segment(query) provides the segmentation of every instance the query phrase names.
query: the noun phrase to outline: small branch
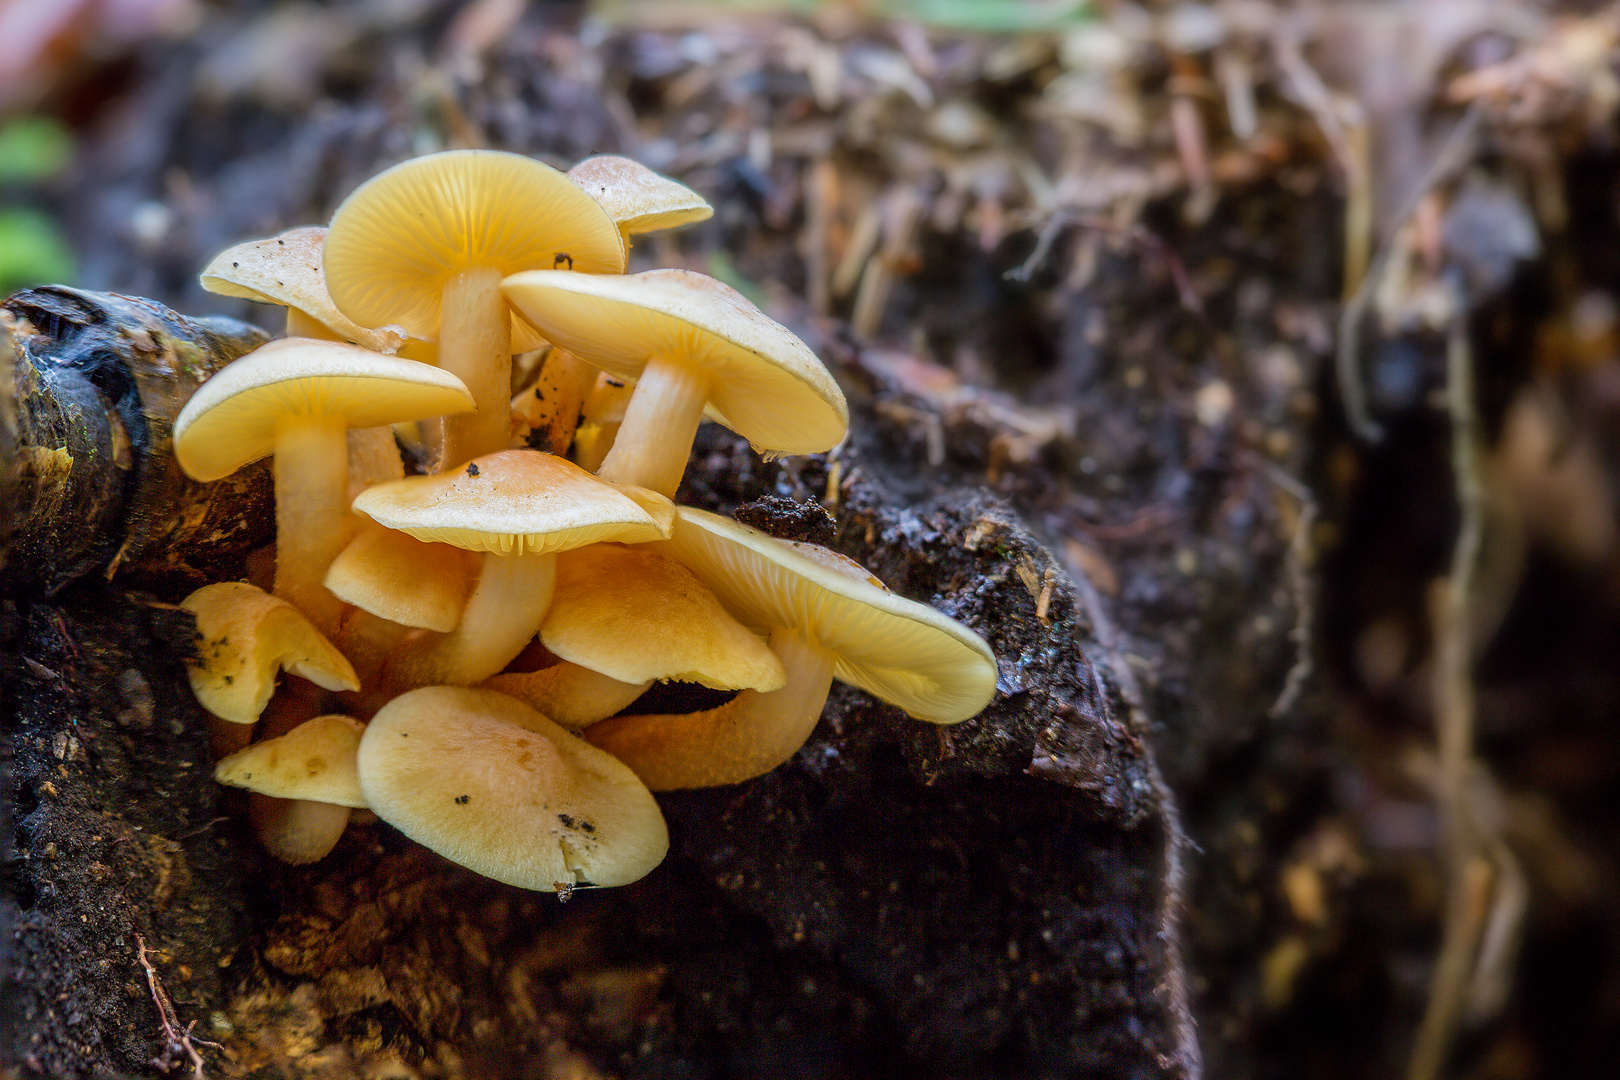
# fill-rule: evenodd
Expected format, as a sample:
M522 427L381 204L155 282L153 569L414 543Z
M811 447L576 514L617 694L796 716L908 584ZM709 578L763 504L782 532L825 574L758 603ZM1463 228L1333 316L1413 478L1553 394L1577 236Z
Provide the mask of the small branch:
M1312 635L1315 613L1314 592L1309 569L1314 559L1312 536L1319 510L1317 501L1308 487L1270 462L1260 459L1262 469L1273 484L1295 499L1299 507L1299 514L1289 546L1287 576L1296 611L1295 622L1288 635L1295 645L1295 660L1285 677L1283 687L1267 714L1273 719L1281 717L1292 709L1314 669Z
M1473 360L1468 337L1466 308L1459 295L1449 334L1447 357L1447 395L1452 431L1451 455L1460 513L1460 525L1441 602L1437 606L1436 685L1436 718L1439 759L1436 793L1443 833L1443 862L1447 891L1443 937L1431 985L1430 1000L1408 1065L1407 1080L1431 1080L1439 1074L1459 1020L1474 953L1484 925L1479 896L1489 888L1490 864L1480 852L1479 833L1472 823L1467 797L1474 724L1474 689L1471 679L1472 644L1469 619L1473 581L1483 534L1486 496L1480 450L1480 428L1474 402Z
M196 1044L219 1046L192 1036L195 1020L181 1031L171 999L164 989L155 968L148 958L148 950L141 935L135 934L138 947L137 961L144 970L152 997L158 1010L166 1041L161 1053L149 1062L153 1067L166 1074L185 1064L190 1064L192 1080L206 1080L204 1062L196 1048Z
M1119 646L1118 636L1101 598L1087 576L1077 568L1072 572L1077 598L1109 660L1109 665L1129 709L1129 725L1141 746L1148 779L1155 792L1165 836L1164 890L1160 910L1160 935L1165 954L1164 986L1175 1046L1173 1054L1161 1057L1161 1067L1172 1070L1183 1080L1202 1080L1203 1062L1187 982L1184 949L1181 936L1181 919L1187 908L1185 855L1194 849L1184 829L1175 797L1164 779L1148 737L1149 724L1139 686Z
M1003 274L1004 279L1027 283L1046 261L1058 237L1071 225L1115 235L1162 258L1176 288L1179 302L1184 309L1196 315L1203 314L1203 304L1180 258L1158 235L1139 223L1123 225L1100 216L1080 213L1070 209L1059 209L1051 214L1038 230L1035 247L1023 263Z

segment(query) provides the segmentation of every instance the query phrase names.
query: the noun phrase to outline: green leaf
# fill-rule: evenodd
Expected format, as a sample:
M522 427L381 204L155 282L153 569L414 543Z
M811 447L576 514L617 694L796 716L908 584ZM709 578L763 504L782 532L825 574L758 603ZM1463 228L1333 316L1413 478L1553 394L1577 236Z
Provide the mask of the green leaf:
M12 208L0 209L0 297L24 287L46 283L67 283L74 277L74 256L51 219L36 211Z
M60 122L45 117L24 116L0 125L0 182L31 181L45 179L58 173L65 168L72 154L72 137Z

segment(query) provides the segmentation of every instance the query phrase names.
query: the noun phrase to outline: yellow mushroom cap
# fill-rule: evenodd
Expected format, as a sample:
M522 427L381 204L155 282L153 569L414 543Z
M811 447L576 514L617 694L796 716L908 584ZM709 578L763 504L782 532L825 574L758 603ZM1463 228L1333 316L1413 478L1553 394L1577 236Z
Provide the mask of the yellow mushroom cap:
M664 535L648 512L621 491L562 458L534 450L509 450L486 455L453 472L411 477L370 487L354 500L353 508L384 525L421 539L500 554L550 553L605 540L636 542L658 539Z
M501 283L507 298L548 340L617 377L634 382L652 355L670 357L709 372L708 414L761 449L792 454L820 452L836 446L848 429L848 412L844 396L815 353L787 328L771 319L740 294L706 275L680 269L666 269L613 277L547 269L516 274Z
M405 626L448 632L458 625L479 572L478 556L451 544L422 542L409 534L375 525L362 529L328 569L323 585L341 600L377 616Z
M626 683L638 684L660 679L694 682L717 689L779 690L785 682L782 664L767 646L727 613L713 593L677 561L645 548L627 548L619 544L594 544L559 556L554 596L540 631L541 642L556 656Z
M186 598L181 605L196 616L200 663L187 666L193 692L205 709L224 720L244 724L254 724L275 690L276 673L283 669L329 690L358 690L360 684L350 663L297 609L251 585L239 582L224 582L203 587Z
M214 776L218 782L279 798L308 800L354 808L367 806L358 781L357 754L364 724L343 715L323 715L307 721L281 736L256 743L216 763Z
M275 237L242 243L214 257L198 278L204 289L212 293L298 309L344 339L376 352L395 353L405 341L405 334L395 326L372 330L356 323L339 311L328 293L322 269L326 228L313 226L291 229Z
M473 402L463 383L449 372L417 362L381 355L350 344L301 338L275 340L227 365L198 389L175 422L173 441L175 456L184 471L195 480L213 481L273 452L278 426L291 416L342 417L348 427L371 427L471 410Z
M631 159L615 155L599 155L580 161L566 175L595 199L613 219L624 234L633 235L672 228L709 219L714 209L693 190Z
M407 692L380 709L366 729L358 754L360 784L370 809L406 835L461 865L507 884L543 891L579 884L616 885L635 881L657 866L668 849L667 829L657 803L627 766L564 730L519 701L490 690L435 686Z
M619 274L625 267L625 252L619 230L603 208L561 172L522 155L484 150L460 150L434 154L401 162L357 187L335 211L325 245L325 274L329 293L340 310L362 325L399 324L413 337L431 340L439 335L442 288L448 279L467 269L492 266L504 274L542 267L564 266L594 274ZM513 319L513 351L533 349L542 341L521 320Z
M997 669L992 651L980 636L932 608L897 596L863 578L860 566L806 555L800 548L714 514L680 506L670 540L651 546L683 563L714 591L726 608L748 626L793 628L838 656L835 676L895 705L918 719L953 724L979 713L994 695Z

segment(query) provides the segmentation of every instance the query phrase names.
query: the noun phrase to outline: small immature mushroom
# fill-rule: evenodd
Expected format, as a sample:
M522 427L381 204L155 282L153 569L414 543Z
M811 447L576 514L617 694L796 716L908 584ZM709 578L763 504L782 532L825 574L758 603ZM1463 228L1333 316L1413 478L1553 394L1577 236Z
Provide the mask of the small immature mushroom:
M489 678L512 660L536 633L552 597L557 552L605 540L646 541L667 535L652 515L628 495L561 458L530 450L509 450L481 457L452 472L412 477L370 488L354 501L354 510L419 539L485 553L479 578L455 631L405 644L385 665L382 683L389 688L406 688L434 683L471 684Z
M599 470L602 478L636 484L673 497L683 474L697 427L706 412L765 452L793 454L828 451L846 435L849 417L843 395L813 350L735 291L706 275L684 270L656 270L630 276L606 276L542 269L513 275L501 287L518 311L555 344L619 378L637 383L617 438Z
M559 555L554 599L540 628L540 641L563 662L536 671L497 675L483 685L525 701L565 727L578 728L612 715L629 704L655 680L678 680L723 690L780 690L786 682L781 663L762 642L727 613L712 592L681 564L652 550L604 542Z
M477 404L475 413L446 421L444 459L451 464L509 447L511 353L536 348L540 341L525 325L515 324L498 286L502 278L521 270L562 266L599 275L621 273L626 252L616 227L603 209L563 174L539 162L516 154L462 149L408 160L377 175L353 191L334 214L324 247L327 288L339 309L362 325L399 324L413 337L438 343L438 363L464 380Z
M787 687L772 693L745 691L720 707L692 714L614 717L585 729L588 740L629 764L655 791L741 782L764 773L790 758L813 732L834 677L855 685L921 719L942 724L958 723L978 713L994 695L997 670L993 654L980 636L928 606L894 596L855 563L815 545L790 544L718 516L682 507L670 540L650 546L687 566L714 591L728 610L749 626L770 628L770 644L786 671Z
M229 365L203 384L176 419L173 439L174 455L186 474L199 481L216 480L257 459L273 453L277 520L276 593L302 610L324 634L333 632L342 606L321 584L329 564L350 539L347 429L372 427L470 409L472 397L453 374L430 366L373 353L353 345L300 338L274 340Z
M582 885L612 886L633 882L655 868L668 849L667 829L656 801L628 767L561 728L520 702L489 690L436 686L404 693L377 712L361 740L358 757L360 784L367 803L376 814L411 838L460 865L507 884L542 892Z
M188 664L188 675L196 699L216 717L242 726L256 723L274 692L277 672L283 670L306 679L327 690L356 690L360 686L350 663L295 607L244 582L223 582L199 588L181 603L196 616L198 636L197 663Z
M349 820L351 808L366 806L358 781L357 752L364 725L347 716L327 715L313 718L281 736L256 743L216 764L215 779L224 784L244 788L256 794L250 802L250 814L262 844L279 860L296 865L318 861L334 848Z

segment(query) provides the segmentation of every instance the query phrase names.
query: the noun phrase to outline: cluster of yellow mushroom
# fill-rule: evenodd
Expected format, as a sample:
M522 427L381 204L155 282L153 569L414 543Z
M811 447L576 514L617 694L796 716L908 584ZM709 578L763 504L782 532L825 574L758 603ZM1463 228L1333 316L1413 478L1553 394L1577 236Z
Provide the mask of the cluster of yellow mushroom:
M239 581L208 586L186 599L200 632L192 688L217 720L218 781L250 789L254 823L265 846L286 862L312 862L332 850L355 809L365 809L454 861L501 881L543 891L635 881L662 860L669 839L652 791L744 782L788 760L814 731L834 677L852 683L924 720L954 724L979 712L994 694L995 660L982 638L929 607L894 596L857 564L820 546L789 543L673 501L702 418L725 424L771 455L829 451L846 435L847 406L834 380L805 343L724 284L683 269L624 274L632 236L709 217L710 207L692 191L621 157L590 158L565 174L517 154L460 150L413 159L377 175L343 201L327 229L305 228L230 249L203 272L205 288L288 307L287 335L239 359L204 384L174 424L175 457L190 477L210 481L273 454L277 513L274 595ZM737 694L718 708L659 716L627 711L655 681L691 682ZM407 477L394 426L409 425L437 457L437 471ZM536 384L513 397L512 355L550 345ZM524 446L532 429L558 453Z

